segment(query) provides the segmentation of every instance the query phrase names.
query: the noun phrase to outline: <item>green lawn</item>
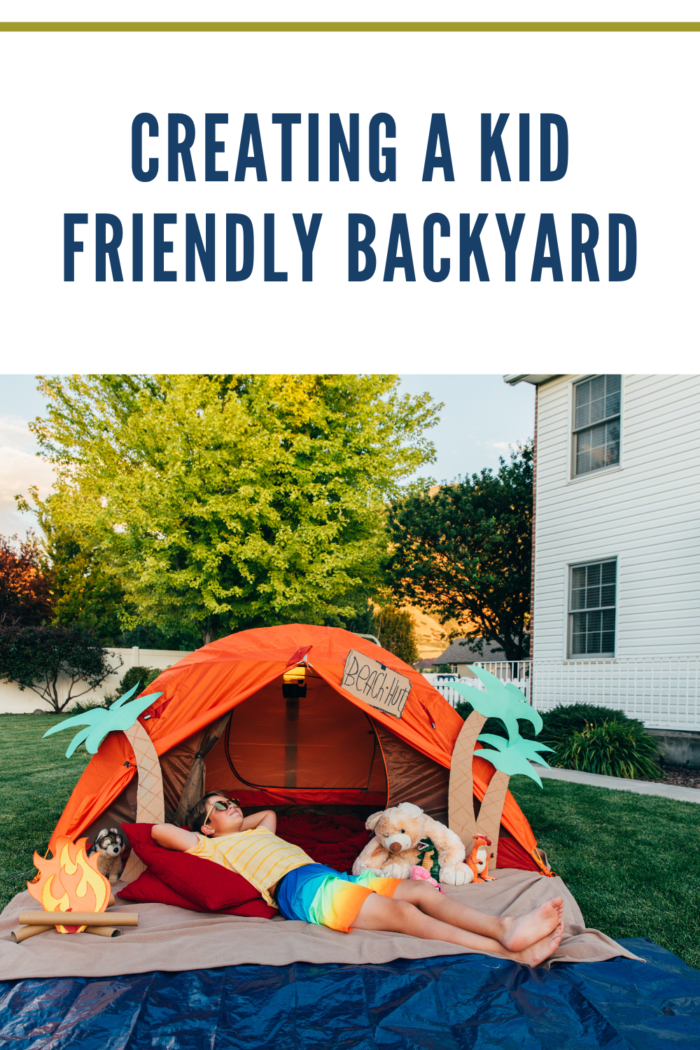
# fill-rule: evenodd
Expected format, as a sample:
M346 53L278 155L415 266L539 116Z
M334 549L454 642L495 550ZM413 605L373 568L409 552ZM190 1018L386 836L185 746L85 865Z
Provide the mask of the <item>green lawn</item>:
M696 967L700 969L700 805L545 779L543 790L522 776L512 779L511 786L553 868L562 876L579 902L586 923L616 938L646 935ZM40 737L56 718L27 715L0 715L0 909L20 890L33 875L32 856L35 849L43 854L61 811L88 758L83 749L69 760L63 756L71 736Z
M521 776L511 779L511 787L553 869L562 877L580 904L586 925L599 929L614 938L647 936L700 969L700 805L546 779L541 790L535 783Z
M65 751L72 737L69 731L41 740L47 729L63 719L59 716L0 715L0 910L19 891L26 889L26 881L36 873L31 861L35 850L44 855L52 832L75 784L90 758L82 748L69 759L65 759Z

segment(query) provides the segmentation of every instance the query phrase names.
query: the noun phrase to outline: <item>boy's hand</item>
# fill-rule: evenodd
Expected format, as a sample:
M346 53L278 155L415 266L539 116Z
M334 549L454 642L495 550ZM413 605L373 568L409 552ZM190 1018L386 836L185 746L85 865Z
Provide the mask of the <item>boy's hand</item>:
M276 813L270 810L266 810L252 814L244 819L241 826L241 831L245 831L253 828L264 827L274 833L276 832L277 818Z
M185 851L192 848L198 844L198 839L196 834L170 824L155 824L152 829L152 838L160 845L166 848L182 851Z

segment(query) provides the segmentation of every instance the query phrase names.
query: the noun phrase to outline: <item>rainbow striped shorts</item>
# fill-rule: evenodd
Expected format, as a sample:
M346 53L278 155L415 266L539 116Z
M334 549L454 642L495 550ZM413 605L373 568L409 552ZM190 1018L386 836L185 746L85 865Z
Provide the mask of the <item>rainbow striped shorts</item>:
M368 895L374 892L389 898L393 896L400 879L380 877L366 871L357 876L340 873L325 865L317 864L308 864L293 870L283 877L277 887L276 899L283 918L301 920L322 925L348 933Z

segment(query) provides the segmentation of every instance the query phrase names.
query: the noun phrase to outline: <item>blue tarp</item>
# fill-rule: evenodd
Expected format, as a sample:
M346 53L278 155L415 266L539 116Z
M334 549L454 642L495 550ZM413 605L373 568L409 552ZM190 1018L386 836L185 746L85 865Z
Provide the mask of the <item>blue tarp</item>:
M167 1050L262 1050L321 1050L391 1048L398 1050L580 1050L603 1047L607 1050L658 1050L663 1047L700 1048L700 974L671 953L643 938L620 942L648 961L643 963L620 958L602 963L562 964L535 970L485 956L439 957L377 965L337 965L243 966L180 972L159 972L110 978L32 979L0 983L0 1042L4 1050L139 1050L146 1047Z

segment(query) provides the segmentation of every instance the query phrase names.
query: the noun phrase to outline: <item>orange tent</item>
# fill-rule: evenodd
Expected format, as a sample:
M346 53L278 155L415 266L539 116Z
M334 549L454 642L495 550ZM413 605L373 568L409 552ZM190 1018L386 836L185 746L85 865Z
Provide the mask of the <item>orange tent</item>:
M140 718L160 758L167 818L182 821L185 808L211 786L236 795L244 806L344 804L382 808L409 800L439 819L446 820L451 754L463 721L445 699L418 672L387 651L343 629L293 624L245 631L221 639L194 652L163 672L148 690L163 693ZM59 835L93 834L114 821L135 819L135 757L125 733L115 731L106 738L80 778L57 825L50 846ZM410 690L399 718L369 704L341 685L347 657L351 649L410 679ZM501 865L544 870L531 827L510 792L502 815ZM476 800L482 799L494 769L488 762L474 758L474 788ZM302 700L284 682L285 671L304 676Z

